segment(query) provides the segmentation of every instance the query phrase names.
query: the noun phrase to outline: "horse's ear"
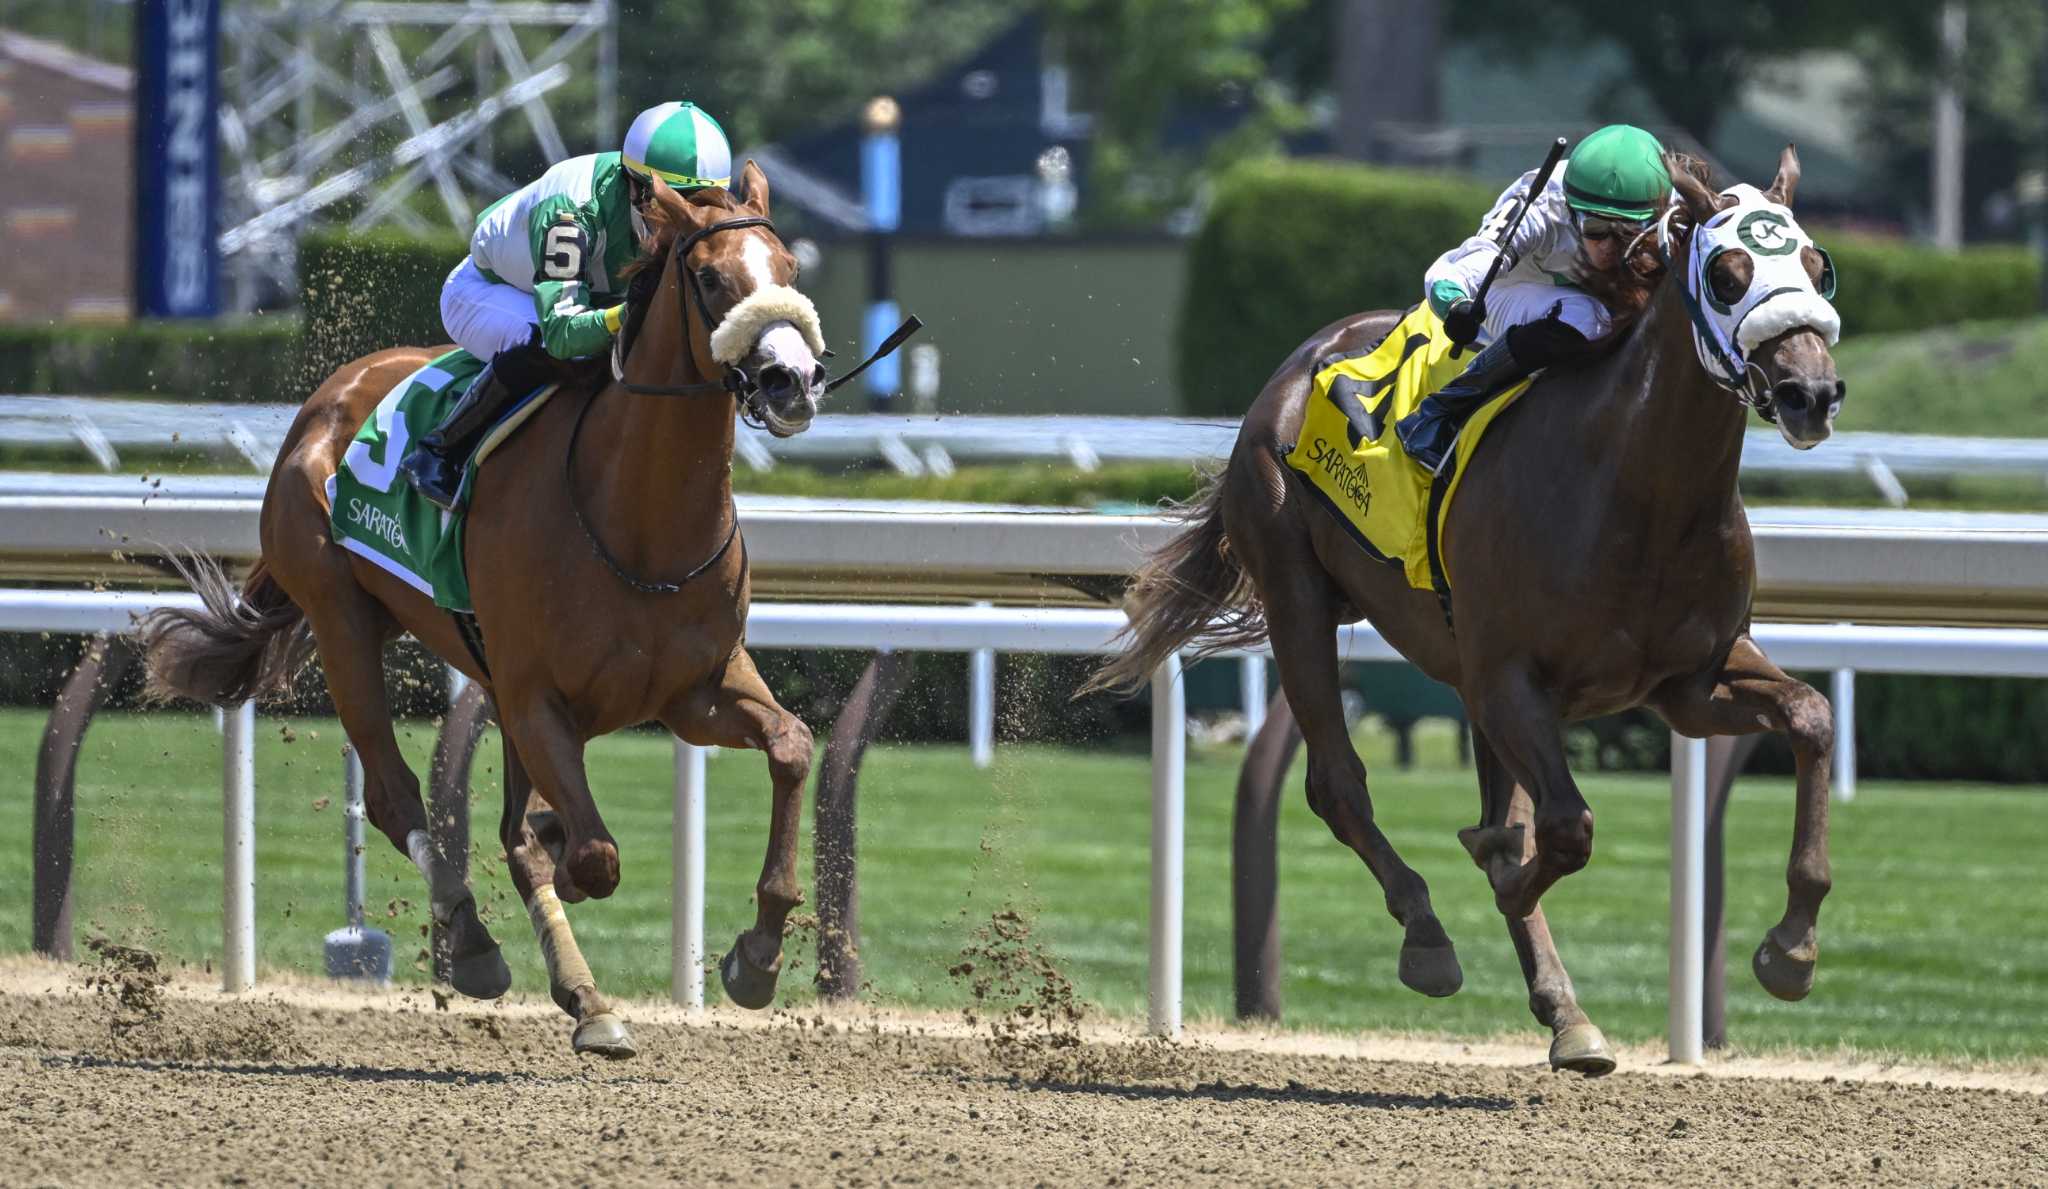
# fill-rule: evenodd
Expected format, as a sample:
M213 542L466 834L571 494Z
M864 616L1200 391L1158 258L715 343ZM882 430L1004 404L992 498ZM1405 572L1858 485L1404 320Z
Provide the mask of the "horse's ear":
M769 213L769 186L764 171L750 158L743 168L734 191L735 197L744 205L764 216Z
M1765 197L1776 203L1789 207L1793 204L1795 194L1801 175L1801 168L1795 144L1789 142L1782 151L1777 174L1771 186L1765 193Z
M1728 203L1723 196L1713 191L1695 169L1692 159L1667 153L1666 163L1673 185L1695 224L1704 222Z
M651 175L649 179L649 192L651 196L646 215L651 225L673 225L676 221L687 220L694 221L695 217L690 204L683 195L672 188L658 175Z

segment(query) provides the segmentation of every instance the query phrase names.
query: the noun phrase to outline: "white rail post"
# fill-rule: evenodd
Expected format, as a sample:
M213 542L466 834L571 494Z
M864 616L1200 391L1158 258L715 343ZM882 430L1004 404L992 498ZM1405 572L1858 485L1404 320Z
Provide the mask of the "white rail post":
M973 765L980 770L992 766L994 745L995 690L995 651L990 648L976 648L969 653L969 743ZM978 608L990 607L990 603L985 601L974 604Z
M223 806L224 810L222 990L233 993L249 990L255 982L254 765L254 702L245 702L224 715Z
M346 920L348 925L360 930L365 924L366 875L365 846L366 833L365 776L360 757L353 745L344 745L344 808L345 861L344 876Z
M1703 1056L1705 847L1706 746L1704 739L1691 739L1672 733L1671 947L1669 969L1669 1046L1672 1063L1699 1064Z
M1855 669L1840 668L1833 671L1831 697L1835 722L1832 786L1834 799L1839 802L1852 802L1856 793Z
M1245 723L1245 733L1247 745L1263 726L1268 699L1266 688L1266 660L1262 654L1248 654L1241 658L1240 678L1242 710Z
M1183 885L1185 790L1185 692L1179 655L1170 653L1157 669L1152 680L1152 791L1153 795L1149 996L1149 1022L1151 1033L1172 1038L1180 1033L1182 996Z
M672 971L671 994L673 1001L694 1012L704 1007L705 800L705 749L679 739L675 741L675 784L672 835L673 902L672 907Z

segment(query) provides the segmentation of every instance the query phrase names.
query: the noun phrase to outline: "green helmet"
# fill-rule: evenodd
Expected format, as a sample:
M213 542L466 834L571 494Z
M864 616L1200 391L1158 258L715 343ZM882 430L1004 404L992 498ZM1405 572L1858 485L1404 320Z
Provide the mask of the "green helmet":
M1633 126L1616 124L1603 127L1584 137L1572 151L1562 182L1569 207L1582 212L1633 220L1652 219L1668 196L1672 185L1661 144L1651 133Z
M728 187L731 176L731 149L721 126L710 116L690 102L670 102L648 109L635 118L624 140L621 164L638 177L659 176L672 188Z

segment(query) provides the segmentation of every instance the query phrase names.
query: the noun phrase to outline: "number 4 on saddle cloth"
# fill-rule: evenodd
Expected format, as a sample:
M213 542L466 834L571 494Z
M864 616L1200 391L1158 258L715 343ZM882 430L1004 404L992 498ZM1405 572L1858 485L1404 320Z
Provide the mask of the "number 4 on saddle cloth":
M1448 611L1449 584L1442 567L1442 523L1459 481L1487 426L1529 388L1533 375L1507 387L1469 415L1444 466L1435 475L1407 454L1394 427L1426 398L1455 379L1469 361L1450 358L1451 343L1436 316L1424 305L1408 313L1373 350L1363 355L1325 360L1315 374L1299 438L1284 460L1304 477L1308 488L1371 557L1403 569L1411 587L1436 591Z
M459 348L438 357L397 383L357 432L336 473L327 480L333 538L344 547L433 598L438 607L459 613L472 611L463 558L464 513L446 513L418 493L399 473L399 464L417 439L433 430L483 371L484 362ZM551 383L536 389L513 404L484 434L463 468L459 506L467 509L478 466L559 388Z

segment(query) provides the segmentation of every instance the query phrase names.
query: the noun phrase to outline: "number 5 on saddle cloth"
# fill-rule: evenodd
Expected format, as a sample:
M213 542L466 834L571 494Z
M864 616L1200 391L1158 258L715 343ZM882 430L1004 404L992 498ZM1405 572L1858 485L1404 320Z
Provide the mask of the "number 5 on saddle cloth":
M1529 388L1533 375L1510 385L1473 412L1460 431L1450 458L1435 476L1405 453L1394 426L1420 403L1459 375L1465 364L1450 357L1452 345L1439 320L1424 305L1409 312L1376 348L1361 356L1324 360L1315 374L1299 438L1284 459L1370 557L1401 568L1412 587L1437 592L1448 613L1450 584L1442 565L1442 524L1460 479L1487 426Z
M380 403L358 431L328 484L333 540L432 598L439 607L459 613L471 610L462 543L465 514L445 512L417 492L399 473L399 464L416 439L434 429L483 370L483 362L459 348L434 359L398 383ZM556 384L539 387L513 404L485 431L467 461L459 491L465 512L478 466L558 389Z

